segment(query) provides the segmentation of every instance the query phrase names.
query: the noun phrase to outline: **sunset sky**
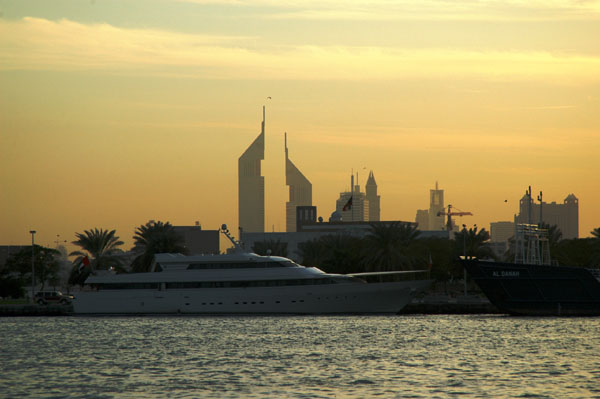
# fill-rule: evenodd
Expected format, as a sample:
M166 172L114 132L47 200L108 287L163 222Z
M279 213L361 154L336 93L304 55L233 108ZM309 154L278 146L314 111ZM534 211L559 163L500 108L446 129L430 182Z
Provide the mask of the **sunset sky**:
M341 191L348 190L351 170L358 171L361 187L373 169L381 197L382 220L415 221L416 210L428 208L429 191L438 180L447 204L475 214L459 222L489 228L489 222L511 220L528 185L544 193L544 200L560 202L571 192L580 199L580 237L600 224L600 1L547 0L477 1L231 0L116 0L60 1L0 0L0 245L30 243L29 229L37 230L36 242L53 247L55 239L73 241L77 232L93 228L115 229L129 250L135 228L152 219L188 226L198 221L208 230L226 223L237 233L237 159L260 132L262 106L266 104L266 158L262 165L266 183L266 230L285 230L284 134L287 130L290 158L313 184L313 199L319 215L328 218Z

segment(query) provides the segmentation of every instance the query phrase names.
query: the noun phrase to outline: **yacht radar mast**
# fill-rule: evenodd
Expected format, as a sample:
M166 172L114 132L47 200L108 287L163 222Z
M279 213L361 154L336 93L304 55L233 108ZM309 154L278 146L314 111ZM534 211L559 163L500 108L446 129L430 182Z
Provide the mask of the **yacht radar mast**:
M231 241L234 246L236 252L245 252L243 247L243 243L241 241L237 240L231 236L231 235L226 224L222 224L222 225L219 231L223 234Z

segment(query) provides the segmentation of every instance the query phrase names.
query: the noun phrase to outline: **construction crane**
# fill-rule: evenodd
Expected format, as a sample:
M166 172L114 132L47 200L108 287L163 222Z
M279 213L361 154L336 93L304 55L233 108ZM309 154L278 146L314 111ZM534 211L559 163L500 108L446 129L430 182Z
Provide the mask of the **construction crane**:
M447 220L446 227L448 232L452 232L454 224L452 220L452 216L461 216L474 215L470 212L465 212L458 210L458 212L454 211L452 211L452 205L448 205L448 210L446 211L442 210L437 213L437 216L447 216Z

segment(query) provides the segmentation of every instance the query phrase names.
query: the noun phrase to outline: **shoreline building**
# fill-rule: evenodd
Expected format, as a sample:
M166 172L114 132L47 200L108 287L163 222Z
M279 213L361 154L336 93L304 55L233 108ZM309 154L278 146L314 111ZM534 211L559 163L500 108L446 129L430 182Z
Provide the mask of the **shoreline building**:
M289 200L286 204L286 232L295 232L297 225L296 221L297 213L296 208L299 206L312 206L312 185L310 182L294 164L289 158L287 143L287 132L284 136L285 148L285 163L286 185L289 186Z
M265 185L264 176L261 175L261 161L264 160L265 144L265 108L263 105L263 120L261 124L261 132L253 142L240 157L238 160L238 208L239 228L241 231L254 232L264 232L265 226Z
M189 255L198 254L220 254L220 235L219 230L204 230L197 220L193 226L173 226L174 231L182 237L184 241L184 245L189 252Z
M551 226L555 225L560 229L563 239L571 239L579 237L579 225L578 198L572 193L565 198L562 204L554 202L548 203L541 201L542 195L541 191L539 197L540 203L534 203L529 189L521 199L519 205L519 214L514 216L514 220L515 224L522 223L540 224L540 221Z
M429 209L417 210L415 221L417 224L420 231L431 231L444 230L446 229L444 215L439 212L444 212L445 208L444 203L444 190L439 189L437 180L436 182L435 189L430 189L430 204Z

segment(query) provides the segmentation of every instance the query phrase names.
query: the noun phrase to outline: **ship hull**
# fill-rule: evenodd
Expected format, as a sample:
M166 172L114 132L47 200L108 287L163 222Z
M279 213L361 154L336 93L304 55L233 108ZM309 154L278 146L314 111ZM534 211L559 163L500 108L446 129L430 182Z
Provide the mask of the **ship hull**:
M308 286L244 288L225 288L153 290L116 290L82 291L78 293L73 301L74 312L80 314L314 314L373 313L397 313L410 302L415 293L424 289L432 283L429 279L400 282L359 284L347 284Z
M500 311L515 315L542 316L595 316L600 315L600 283L590 270L584 268L488 262L475 259L467 259L462 262L468 273L488 298Z

